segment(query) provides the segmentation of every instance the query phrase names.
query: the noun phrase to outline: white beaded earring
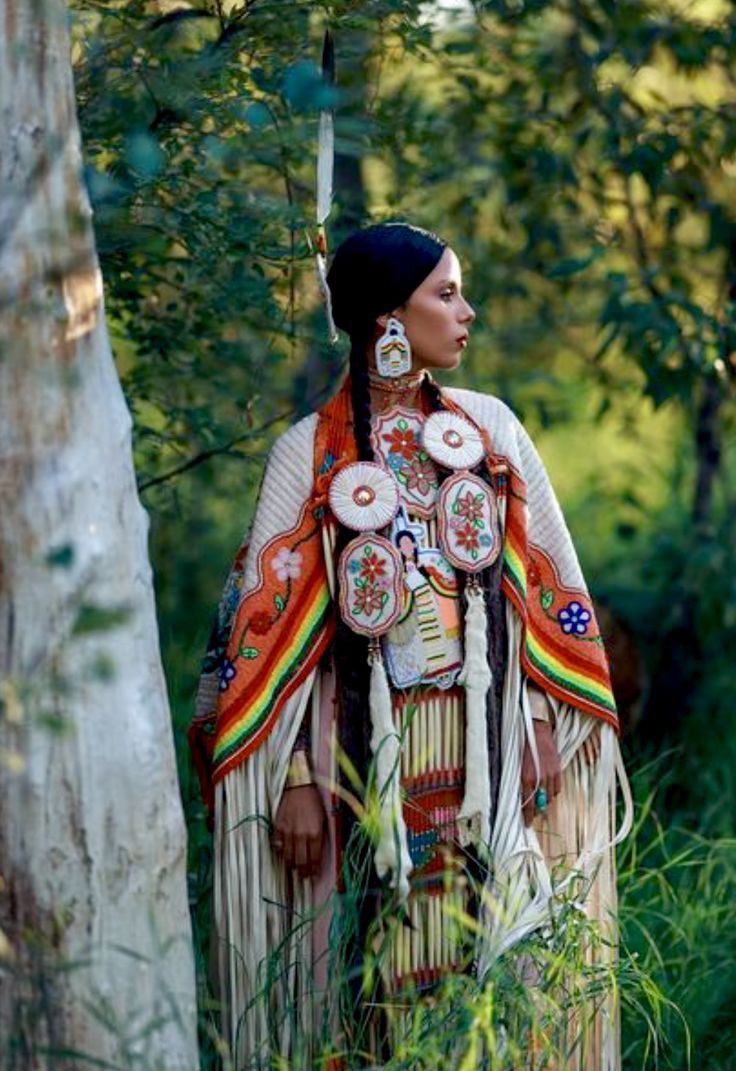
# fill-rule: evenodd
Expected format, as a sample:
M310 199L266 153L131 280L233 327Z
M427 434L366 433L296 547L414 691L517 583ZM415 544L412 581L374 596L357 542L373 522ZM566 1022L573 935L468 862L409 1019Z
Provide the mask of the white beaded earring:
M376 342L375 347L375 353L376 367L379 374L386 378L396 378L406 374L411 371L411 347L402 322L391 316L388 321L384 332Z

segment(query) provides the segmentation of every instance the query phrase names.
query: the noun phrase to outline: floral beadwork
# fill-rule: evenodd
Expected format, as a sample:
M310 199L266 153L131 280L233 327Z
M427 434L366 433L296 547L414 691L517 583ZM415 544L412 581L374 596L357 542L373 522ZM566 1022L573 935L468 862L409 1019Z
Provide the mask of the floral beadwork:
M399 476L405 484L407 491L414 491L422 496L428 495L436 484L436 471L431 461L418 455L408 464L403 466L399 472Z
M591 621L591 613L586 609L577 601L573 600L565 607L559 610L557 616L561 628L564 633L582 635L587 632L589 622Z
M358 563L358 570L360 577L368 583L373 584L386 577L386 562L380 559L378 554L370 548L367 548L365 553Z
M389 630L399 618L403 603L402 566L400 555L387 539L367 532L357 537L348 544L341 555L339 565L340 611L344 621L355 631L364 635L379 636Z
M286 547L282 547L271 562L271 566L280 581L293 580L298 579L301 574L302 556L300 552L291 551Z
M219 681L219 691L224 693L228 689L232 680L236 677L237 671L233 662L229 658L224 658L220 666Z
M268 633L273 623L273 617L264 611L256 611L248 622L249 629L255 635L262 636Z
M477 521L481 521L483 512L482 505L482 497L469 490L463 495L458 495L455 504L455 509L458 516L467 520L471 525Z
M417 453L419 445L416 432L408 426L406 421L402 420L386 434L382 435L382 439L387 445L389 454L403 458L412 462Z
M439 485L439 478L435 465L423 447L421 442L424 417L418 413L398 406L374 417L372 441L376 457L394 476L398 485L401 502L408 509L424 519L434 515Z
M463 524L454 528L454 533L455 539L460 547L471 552L477 552L480 546L478 531L470 524Z
M500 552L501 542L498 524L496 504L490 487L478 477L466 472L458 472L443 482L438 501L438 537L443 553L455 567L467 572L476 572L492 564Z

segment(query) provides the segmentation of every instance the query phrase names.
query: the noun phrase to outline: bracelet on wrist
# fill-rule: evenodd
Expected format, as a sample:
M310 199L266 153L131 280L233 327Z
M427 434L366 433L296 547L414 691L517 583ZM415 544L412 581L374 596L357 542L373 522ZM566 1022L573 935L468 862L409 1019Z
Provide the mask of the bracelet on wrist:
M315 780L307 752L303 750L296 750L292 754L287 773L285 784L285 789L315 784Z

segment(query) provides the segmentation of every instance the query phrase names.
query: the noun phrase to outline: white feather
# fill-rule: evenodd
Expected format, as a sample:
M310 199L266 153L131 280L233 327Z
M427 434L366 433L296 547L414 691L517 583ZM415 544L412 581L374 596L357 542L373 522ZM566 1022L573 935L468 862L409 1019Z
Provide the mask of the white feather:
M332 112L324 108L320 113L319 124L317 170L317 226L323 225L331 210L333 189L334 161L334 128Z

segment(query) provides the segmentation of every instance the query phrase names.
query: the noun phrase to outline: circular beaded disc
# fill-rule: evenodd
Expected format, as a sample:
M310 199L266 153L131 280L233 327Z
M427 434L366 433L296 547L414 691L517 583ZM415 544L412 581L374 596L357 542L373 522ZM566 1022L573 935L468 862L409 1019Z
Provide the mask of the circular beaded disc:
M482 460L485 450L479 432L463 417L447 411L440 411L430 415L425 422L422 435L422 443L425 450L432 459L443 467L455 470L473 468Z
M399 507L399 489L392 475L375 463L369 462L356 462L345 467L332 480L329 490L329 502L333 513L344 526L355 531L368 531L382 528L393 519Z

